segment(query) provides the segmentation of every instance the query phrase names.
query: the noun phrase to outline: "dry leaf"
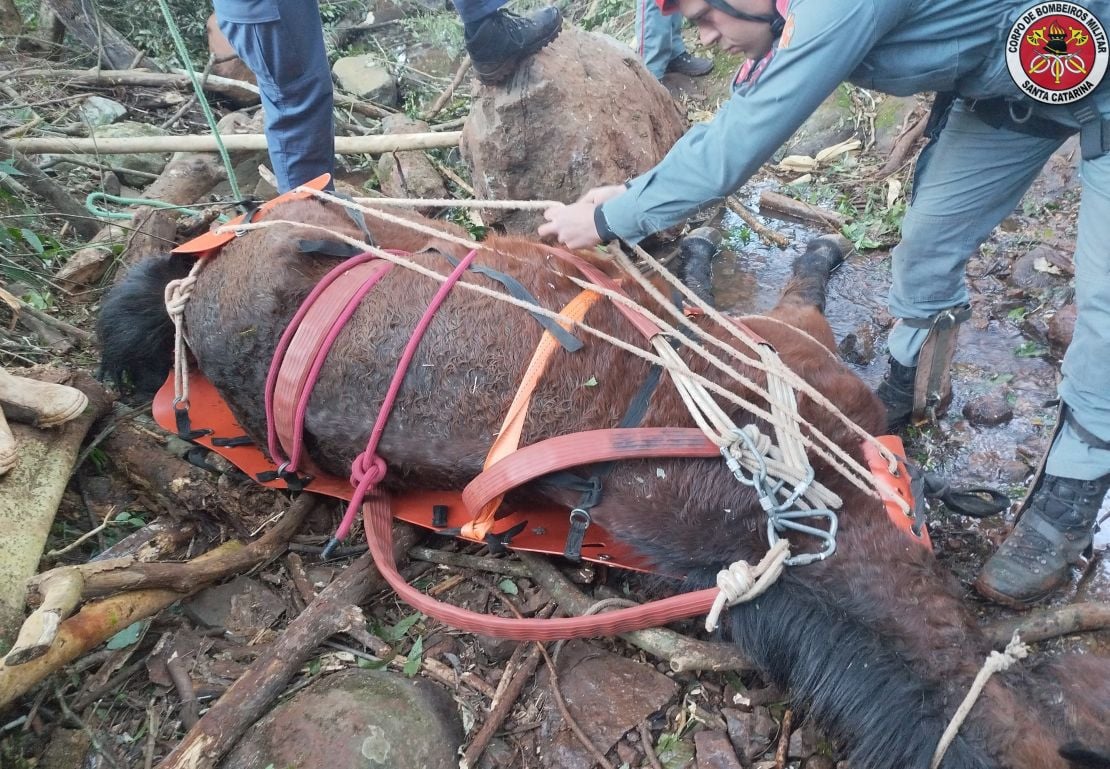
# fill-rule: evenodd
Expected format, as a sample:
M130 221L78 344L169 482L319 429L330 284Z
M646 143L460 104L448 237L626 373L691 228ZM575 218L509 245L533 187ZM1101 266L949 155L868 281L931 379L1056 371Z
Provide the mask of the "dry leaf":
M1036 271L1058 276L1063 275L1063 271L1058 267L1050 262L1044 257L1039 257L1034 260L1033 267Z

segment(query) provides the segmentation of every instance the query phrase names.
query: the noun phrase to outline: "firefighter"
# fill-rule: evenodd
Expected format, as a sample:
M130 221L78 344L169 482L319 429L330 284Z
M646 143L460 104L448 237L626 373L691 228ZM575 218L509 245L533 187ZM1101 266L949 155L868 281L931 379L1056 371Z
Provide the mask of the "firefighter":
M1015 207L1048 158L1071 134L1080 134L1082 197L1075 257L1077 321L1073 340L1063 362L1059 393L1062 405L1056 432L1012 533L981 571L975 586L984 596L1009 605L1024 606L1058 591L1091 546L1096 517L1110 484L1110 194L1110 87L1106 86L1108 0L1039 3L1034 0L837 0L656 0L664 13L680 12L697 26L702 42L749 57L735 79L733 95L711 122L695 127L679 140L659 164L626 184L591 189L573 204L548 209L539 232L578 249L616 238L632 242L673 225L738 189L843 81L898 96L935 91L937 95L899 243L894 250L889 306L897 321L888 338L889 368L879 389L893 430L918 417L943 414L949 390L948 368L959 324L969 316L965 269L968 258Z

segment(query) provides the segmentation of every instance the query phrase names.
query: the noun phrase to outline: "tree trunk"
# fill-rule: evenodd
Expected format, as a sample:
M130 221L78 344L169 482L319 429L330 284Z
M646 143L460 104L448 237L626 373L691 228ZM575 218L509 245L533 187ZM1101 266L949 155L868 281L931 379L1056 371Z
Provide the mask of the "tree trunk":
M8 36L15 36L21 33L23 25L22 19L15 5L14 0L0 0L0 34Z
M98 54L100 66L111 69L123 69L134 66L136 62L142 67L157 69L157 65L149 57L140 56L141 52L127 41L125 37L98 15L95 2L91 0L43 0L62 22L73 37Z

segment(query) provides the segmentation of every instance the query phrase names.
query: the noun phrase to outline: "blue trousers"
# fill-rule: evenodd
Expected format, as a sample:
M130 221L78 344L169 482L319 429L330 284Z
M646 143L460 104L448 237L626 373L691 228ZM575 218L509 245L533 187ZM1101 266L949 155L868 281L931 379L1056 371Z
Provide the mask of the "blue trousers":
M468 23L477 21L493 13L501 7L506 4L507 0L451 0L461 18L464 23Z
M218 25L239 56L257 76L265 117L265 130L270 158L280 191L284 192L321 174L334 172L333 85L325 49L318 3L310 0L213 0Z
M658 79L663 77L670 62L687 51L681 35L683 16L677 12L665 17L654 0L636 0L636 31L637 51L646 68Z
M967 261L994 229L1011 212L1062 140L1037 137L988 126L957 100L942 133L918 166L913 199L902 224L902 242L893 250L893 277L889 301L894 318L928 318L943 309L969 301L964 272ZM1075 256L1077 320L1074 337L1063 361L1059 394L1082 426L1102 440L1110 440L1110 158L1109 154L1080 163L1082 194ZM1064 426L1050 450L1046 471L1054 475L1089 481L1110 472L1110 451L1087 446L1070 427ZM896 324L889 337L890 354L904 365L914 365L927 331Z

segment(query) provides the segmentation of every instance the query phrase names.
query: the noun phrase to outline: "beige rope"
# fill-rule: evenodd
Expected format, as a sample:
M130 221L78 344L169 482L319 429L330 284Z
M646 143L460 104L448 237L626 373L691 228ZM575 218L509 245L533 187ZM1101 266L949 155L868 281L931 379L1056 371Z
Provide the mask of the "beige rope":
M956 711L940 739L930 764L930 769L937 769L951 744L989 679L996 673L1006 670L1017 661L1025 658L1030 652L1029 647L1021 641L1019 634L1016 631L1003 652L991 651L973 682L967 694Z
M742 560L731 564L729 568L718 572L717 581L719 592L705 620L705 627L708 632L714 632L719 622L720 615L726 606L730 607L736 604L754 599L767 590L778 578L784 570L785 563L790 554L790 546L788 540L780 539L754 567Z
M519 200L491 200L419 198L414 199L382 197L384 198L354 198L353 201L360 206L413 208L434 207L480 208L491 209L532 210L544 210L551 207L565 205L561 202L538 200L527 201Z
M189 395L188 364L183 319L185 307L194 289L199 273L206 261L204 257L197 259L190 271L185 277L171 281L166 286L164 292L164 304L174 326L174 405L187 404Z

